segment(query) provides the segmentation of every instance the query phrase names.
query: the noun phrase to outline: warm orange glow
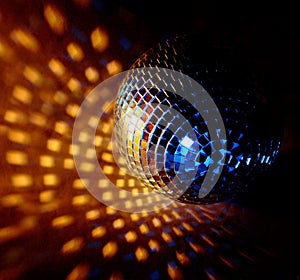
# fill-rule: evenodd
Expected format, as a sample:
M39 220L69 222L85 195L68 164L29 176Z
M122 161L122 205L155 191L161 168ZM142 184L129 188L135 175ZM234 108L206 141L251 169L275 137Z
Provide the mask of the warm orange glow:
M6 154L6 160L9 164L22 165L26 165L28 162L28 157L26 153L19 151L8 151Z
M55 191L53 190L45 190L47 191L42 191L39 195L39 199L41 203L46 203L50 202L54 199L55 195Z
M91 42L94 49L101 52L105 50L108 47L109 43L109 38L107 32L103 29L99 27L98 27L94 29L91 34Z
M104 258L107 259L111 258L116 255L116 254L118 250L118 246L116 242L111 241L109 242L103 247L102 252Z
M65 133L69 132L69 128L68 124L62 121L57 121L55 124L54 129L56 132L62 135L67 134Z
M108 72L110 75L114 75L122 71L122 65L119 61L115 60L113 60L109 62L106 67Z
M40 113L37 113L35 112L30 115L30 122L38 126L43 127L46 125L47 121L47 120L46 116Z
M49 62L48 65L51 70L54 74L58 76L62 76L65 72L65 68L63 64L57 59L52 58Z
M55 227L61 228L64 227L68 226L74 223L74 217L69 215L63 215L65 216L60 216L52 220L52 226Z
M7 61L11 61L12 59L13 54L13 50L5 43L0 41L0 58Z
M135 255L138 261L141 262L146 261L148 257L148 253L146 249L140 246L136 249L135 254Z
M70 116L75 118L76 117L79 110L79 106L76 104L68 104L66 108L66 111L69 116L70 114Z
M189 258L184 252L180 253L181 252L176 251L176 256L178 260L182 265L187 265L191 263L189 262L191 262Z
M51 151L58 152L61 150L62 144L61 140L56 139L52 138L53 139L48 139L47 142L47 149Z
M76 206L80 206L85 205L89 203L91 198L89 195L76 195L78 196L74 196L72 200L72 205Z
M89 265L85 264L79 264L70 272L66 278L66 280L74 280L87 279L88 274L90 270L90 269Z
M113 227L116 229L120 229L124 227L125 225L125 221L122 219L120 218L116 220L113 222Z
M43 182L45 186L56 186L59 182L58 178L56 174L45 174L43 177Z
M178 268L180 267L175 266L172 264L168 264L167 271L169 275L172 280L183 280L184 278L182 273L180 269Z
M153 218L152 221L153 225L156 227L161 227L161 221L157 218Z
M29 187L33 184L33 180L31 176L27 174L15 174L11 176L12 181L12 185L17 188L22 188Z
M39 49L40 45L38 41L32 34L25 30L19 28L14 30L11 33L11 38L18 44L22 46L28 50L33 52L37 52Z
M84 183L82 179L75 179L73 182L73 188L76 189L85 189L85 187Z
M14 87L12 94L14 98L21 102L26 104L30 104L32 102L32 98L33 98L32 94L29 89L26 88L18 85Z
M70 57L74 60L78 62L79 62L84 58L84 54L81 48L77 43L73 42L69 44L68 43L67 50L67 51Z
M97 209L93 209L95 210L91 210L87 212L86 213L85 215L87 220L95 220L99 218L100 216L100 211Z
M136 241L137 239L137 235L134 231L130 231L125 234L125 238L128 243L132 243Z
M99 226L92 230L91 235L92 233L93 238L100 238L106 234L106 228L101 226Z
M54 4L47 3L44 8L44 16L49 25L53 32L60 35L64 33L64 32L67 28L67 22L63 15L62 14L58 9L58 8L53 5Z
M146 234L149 233L149 229L147 225L145 224L143 224L139 226L139 229L142 234Z
M23 196L19 194L12 194L4 196L3 196L1 200L1 205L4 207L12 207L17 206L23 202Z
M71 92L76 93L78 93L81 89L81 85L79 81L75 78L71 78L67 84L67 86Z
M42 84L43 80L43 78L41 74L38 70L31 66L26 66L23 71L24 77L33 84L37 86L40 86Z
M85 75L89 82L94 83L98 81L99 79L99 74L97 70L93 67L88 67L85 71Z
M172 241L172 239L171 235L165 232L164 231L161 235L164 240L164 241L168 243Z
M64 168L67 169L74 169L74 160L71 158L65 158L63 164Z
M148 244L150 249L152 250L150 251L158 252L160 250L160 246L158 242L158 241L151 239Z
M45 167L54 167L55 164L54 157L47 155L41 155L40 158L40 166Z
M8 110L5 112L4 119L4 120L10 123L21 123L23 124L27 122L27 116L23 112L15 110Z
M190 247L197 253L200 254L204 254L205 252L204 248L202 247L198 244L194 242L189 242Z
M65 243L62 247L61 251L65 254L70 254L78 252L83 247L84 243L84 242L83 238L79 237L75 238L73 238L73 239Z

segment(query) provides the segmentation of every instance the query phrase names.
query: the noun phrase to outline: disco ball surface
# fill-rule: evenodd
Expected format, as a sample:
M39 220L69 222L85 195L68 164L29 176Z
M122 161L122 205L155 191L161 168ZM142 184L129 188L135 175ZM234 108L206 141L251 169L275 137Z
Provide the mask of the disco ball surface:
M272 112L260 86L252 72L247 69L231 49L214 47L198 43L197 38L189 36L177 36L167 39L147 51L133 64L131 68L156 67L165 68L181 72L197 81L209 94L215 103L222 117L226 131L226 137L220 140L226 142L226 150L213 151L212 146L212 139L205 120L197 108L196 104L203 102L200 95L194 94L193 104L177 94L157 87L147 79L142 76L128 76L121 86L117 98L115 108L116 138L119 151L125 160L128 169L147 186L180 202L202 204L227 200L235 197L246 189L251 182L260 174L272 166L279 152L281 140L281 127L272 117ZM215 168L214 173L220 176L210 192L204 197L198 196L209 166L212 162L212 153L216 153L214 158L225 158L222 165ZM177 126L179 118L181 126Z

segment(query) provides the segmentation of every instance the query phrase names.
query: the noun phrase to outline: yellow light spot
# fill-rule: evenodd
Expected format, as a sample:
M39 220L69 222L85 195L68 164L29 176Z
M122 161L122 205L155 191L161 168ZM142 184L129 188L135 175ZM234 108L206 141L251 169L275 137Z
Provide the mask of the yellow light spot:
M108 162L113 163L114 161L113 155L110 153L105 152L101 154L103 155L101 156L104 161Z
M152 221L153 225L156 227L161 227L161 221L157 218L153 218Z
M56 132L62 135L66 134L69 130L69 128L68 124L62 121L57 121L55 124L54 129Z
M52 4L47 3L44 8L44 16L49 25L53 32L60 35L64 33L64 32L67 28L67 22L66 20L60 11Z
M106 228L101 226L94 228L91 233L93 238L100 238L106 234Z
M45 186L53 186L57 185L59 181L57 175L55 174L47 174L43 176L43 182Z
M50 138L52 139L48 139L47 142L47 149L51 151L58 152L61 150L62 144L61 140Z
M40 166L45 167L54 167L55 164L54 157L47 155L41 155L40 158Z
M190 264L190 260L188 256L183 252L181 252L183 253L176 251L176 256L178 260L182 265L186 265Z
M53 228L54 227L60 228L68 226L74 223L74 217L69 215L63 215L65 216L60 216L56 218L53 219L51 224L52 224Z
M99 79L99 74L97 70L93 67L88 67L85 71L85 75L86 77L89 82L94 83L98 81Z
M74 144L70 144L69 147L69 154L72 155L78 155L80 150L79 146L75 144L73 145Z
M149 233L149 229L147 225L145 224L141 224L139 227L139 229L142 234L145 234Z
M19 194L9 194L11 195L7 195L3 197L2 197L1 201L1 205L4 207L12 207L20 205L23 201L23 196Z
M140 246L139 246L135 252L135 255L138 261L141 262L146 261L148 257L148 253L146 249Z
M72 205L76 206L80 206L88 204L90 202L90 198L92 198L88 195L77 195L79 196L74 196L72 200Z
M28 162L28 158L26 153L18 151L8 151L6 154L6 161L10 164L22 165L26 165Z
M30 186L33 184L33 180L31 176L27 174L14 174L16 175L12 175L12 185L17 188L29 187Z
M23 124L27 122L27 117L23 112L19 111L12 110L8 110L5 112L4 119L4 120L10 123L19 123Z
M173 265L174 264L168 264L167 271L169 275L172 280L180 280L184 279L183 275L181 271L178 267Z
M94 49L101 52L105 50L108 47L109 43L109 38L106 31L103 29L99 27L98 27L94 29L91 34L91 42Z
M204 242L205 241L211 246L213 247L215 245L213 241L207 236L203 235L200 236L203 238Z
M84 58L84 54L81 48L77 43L73 42L71 43L69 43L67 47L67 51L70 57L74 60L79 62L80 61Z
M73 182L73 188L76 189L81 189L79 190L85 189L84 181L81 179L75 179Z
M162 216L166 223L168 223L172 222L172 217L171 219L168 215L164 214Z
M124 227L125 223L125 221L123 219L119 218L120 219L116 219L113 223L113 227L116 229L120 229Z
M152 250L150 251L157 252L161 249L160 248L158 241L151 239L148 244L150 249Z
M22 46L28 50L33 52L37 52L39 49L39 43L37 39L30 33L27 31L18 28L18 29L13 30L11 33L11 37L14 41Z
M198 244L193 242L189 242L190 247L197 253L200 254L204 254L205 252L205 250Z
M103 247L102 252L104 258L107 259L112 258L116 254L118 250L118 246L116 242L111 241L109 242Z
M119 187L124 187L125 185L125 180L123 179L117 179L116 182L116 186Z
M67 275L66 280L83 280L89 278L87 277L90 270L90 269L89 265L85 264L79 264Z
M42 84L43 80L43 78L40 72L33 67L29 66L26 66L23 71L24 76L28 81L37 86L40 86Z
M70 114L70 116L75 118L77 115L79 110L79 106L76 104L68 104L66 108L66 111L69 116Z
M130 215L131 220L134 222L138 221L140 218L138 214L136 213L134 213Z
M103 168L104 175L105 174L110 175L114 173L114 167L113 166L105 165Z
M81 89L81 85L79 81L80 80L74 79L76 78L71 78L67 84L67 86L71 92L76 93L78 93Z
M12 94L14 98L21 102L26 104L30 104L32 101L32 93L26 88L18 85L14 87Z
M137 237L137 236L136 232L132 231L130 231L125 234L125 238L128 243L132 243L136 241Z
M99 218L100 216L100 211L98 209L94 209L89 211L87 211L85 217L86 215L86 219L91 220L95 220Z
M53 200L55 195L55 191L53 190L45 190L47 191L42 191L39 195L39 199L41 203L47 203L52 201Z
M38 126L43 127L46 125L47 121L47 119L45 115L38 113L32 113L30 117L30 122Z
M122 65L119 61L115 60L113 60L108 63L107 63L106 67L109 74L110 75L114 75L122 71Z
M182 230L174 226L175 227L172 227L173 230L177 236L183 236L183 234Z
M113 197L111 192L106 192L102 193L102 199L106 201L110 201L114 198Z
M73 239L65 243L62 247L61 251L65 254L70 254L78 252L83 247L84 243L84 242L83 238L79 237L75 238L73 238Z
M165 241L166 242L168 243L172 241L172 239L171 235L165 232L162 232L161 237L162 235L162 237Z
M62 76L65 72L65 68L63 64L57 59L52 58L49 62L48 65L51 70L54 74L58 76Z
M65 169L74 169L74 163L73 159L69 158L65 158L64 161L63 165Z
M111 215L117 214L116 213L116 209L115 209L111 207L107 207L106 210L106 214Z
M80 170L86 172L93 172L95 169L95 165L93 163L87 162L82 162L79 167Z
M193 228L190 224L189 224L185 222L182 223L182 224L185 229L190 232L195 230Z

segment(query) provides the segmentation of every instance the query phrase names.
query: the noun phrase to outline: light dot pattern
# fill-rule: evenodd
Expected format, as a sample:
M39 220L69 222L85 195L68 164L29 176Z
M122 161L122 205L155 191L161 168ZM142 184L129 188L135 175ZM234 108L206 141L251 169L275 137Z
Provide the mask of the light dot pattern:
M186 205L175 202L167 208L151 213L131 213L117 211L100 203L91 196L78 176L72 160L77 147L72 147L71 135L74 118L83 99L95 85L117 71L127 68L146 46L136 40L138 31L125 27L123 13L118 8L110 14L106 5L112 1L71 0L67 1L0 1L0 82L1 86L0 131L0 279L152 279L256 279L270 270L266 269L277 261L277 252L271 249L277 240L269 239L270 222L266 219L259 223L258 214L237 204ZM143 191L143 186L133 177L122 173L111 157L110 137L113 120L109 113L108 119L99 124L95 144L101 166L108 172L107 176L121 188L130 191ZM111 200L107 179L98 183L99 188L106 189L105 196Z

